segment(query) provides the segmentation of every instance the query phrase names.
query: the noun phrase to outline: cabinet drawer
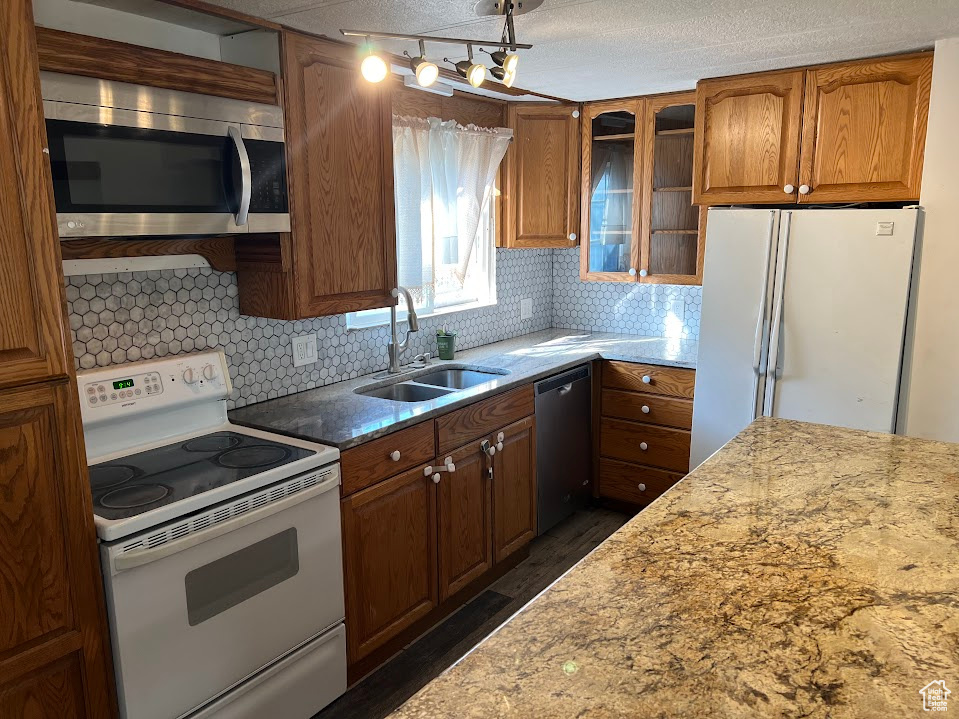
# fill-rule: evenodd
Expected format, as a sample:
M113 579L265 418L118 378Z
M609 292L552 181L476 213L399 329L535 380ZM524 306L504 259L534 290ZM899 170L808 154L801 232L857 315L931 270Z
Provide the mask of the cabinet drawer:
M690 443L690 433L686 431L616 419L603 418L601 422L601 456L651 465L684 473L688 472Z
M684 475L650 467L603 458L600 462L599 479L599 491L601 497L642 505L648 504L680 480Z
M530 415L534 414L534 398L532 385L528 385L474 404L446 415L436 420L437 454L441 455Z
M602 378L604 388L628 390L692 399L695 380L695 370L688 369L641 364L618 361L607 361L603 369ZM644 381L644 377L649 377L649 382Z
M342 485L342 496L346 496L386 478L403 472L417 465L429 463L434 456L434 430L432 420L421 423L344 451L341 457ZM394 459L394 451L399 453L398 459Z
M690 400L645 393L640 393L617 390L603 390L602 395L602 416L633 420L646 423L673 427L687 430L691 429L692 404Z

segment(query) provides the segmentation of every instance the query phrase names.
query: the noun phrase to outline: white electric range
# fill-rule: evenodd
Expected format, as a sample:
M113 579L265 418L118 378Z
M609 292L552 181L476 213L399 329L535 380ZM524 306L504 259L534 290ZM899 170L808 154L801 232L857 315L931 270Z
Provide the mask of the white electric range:
M126 719L249 719L266 716L282 719L307 719L346 690L346 662L339 498L338 449L230 424L226 407L231 387L224 354L215 351L113 366L77 374L94 509L108 609L121 714Z

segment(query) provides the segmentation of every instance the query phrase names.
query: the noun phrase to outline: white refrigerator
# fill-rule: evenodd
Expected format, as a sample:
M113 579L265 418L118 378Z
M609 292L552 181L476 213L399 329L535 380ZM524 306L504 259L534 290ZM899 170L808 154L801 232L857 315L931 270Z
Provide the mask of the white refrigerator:
M886 432L895 430L905 328L919 209L824 209L778 210L714 208L708 212L701 320L691 439L691 469L696 467L757 417L763 415Z

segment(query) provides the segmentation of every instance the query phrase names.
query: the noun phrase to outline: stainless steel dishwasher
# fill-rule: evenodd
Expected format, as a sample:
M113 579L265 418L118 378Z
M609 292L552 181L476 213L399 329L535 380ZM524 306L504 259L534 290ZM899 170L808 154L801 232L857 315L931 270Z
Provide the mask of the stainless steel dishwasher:
M575 510L589 504L591 496L591 412L592 406L591 383L591 366L587 364L536 383L535 390L538 506L538 534L544 533Z

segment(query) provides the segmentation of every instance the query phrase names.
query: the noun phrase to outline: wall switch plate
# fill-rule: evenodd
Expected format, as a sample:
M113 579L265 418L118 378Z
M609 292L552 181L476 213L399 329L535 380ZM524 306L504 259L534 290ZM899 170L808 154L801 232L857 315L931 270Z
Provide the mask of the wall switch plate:
M532 298L526 298L521 300L521 320L527 320L532 318L533 312L533 302Z
M878 221L876 227L876 236L890 236L894 234L894 221Z
M317 343L315 334L297 336L292 338L293 361L294 367L298 367L314 363L318 360L317 351Z

